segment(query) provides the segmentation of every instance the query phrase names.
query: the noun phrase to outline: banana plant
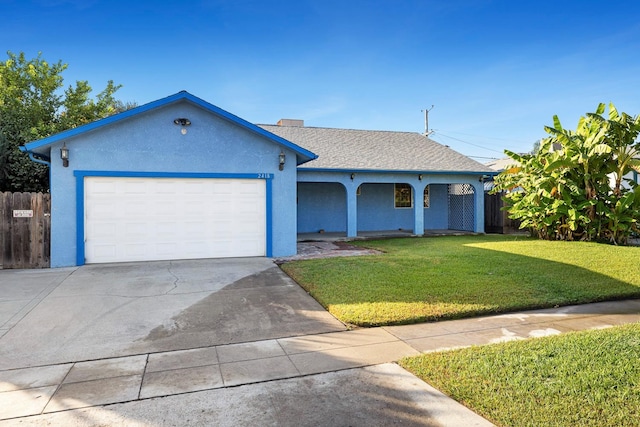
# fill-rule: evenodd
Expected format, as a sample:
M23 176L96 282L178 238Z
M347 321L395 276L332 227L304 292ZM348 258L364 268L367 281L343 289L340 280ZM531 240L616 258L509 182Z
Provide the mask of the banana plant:
M613 157L615 163L612 171L614 178L613 193L618 197L622 197L622 181L627 174L632 171L640 172L640 144L637 140L640 130L640 115L632 117L624 112L620 114L614 104L610 102L609 107L608 121L601 115L604 111L604 104L600 104L596 113L589 113L588 116L601 125L607 127L607 133L606 137L607 143L611 148Z
M539 148L535 153L522 155L506 150L506 154L514 160L514 166L507 169L496 177L494 192L505 192L506 207L511 217L521 221L521 228L531 228L532 232L545 239L582 240L601 240L606 239L615 244L625 243L630 233L637 230L640 219L640 199L633 183L630 188L622 185L625 176L632 170L640 172L640 143L635 141L640 133L640 118L618 113L613 103L609 105L609 116L605 118L605 104L599 104L595 112L580 118L575 131L565 129L557 116L553 116L553 126L546 126L545 130L550 136L540 141Z

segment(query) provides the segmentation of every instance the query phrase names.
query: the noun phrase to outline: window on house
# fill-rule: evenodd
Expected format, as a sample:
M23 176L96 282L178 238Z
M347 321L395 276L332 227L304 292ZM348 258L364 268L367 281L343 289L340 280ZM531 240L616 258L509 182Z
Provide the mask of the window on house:
M424 208L429 208L430 201L429 194L429 186L428 184L425 188L423 197L424 203Z
M394 184L394 192L395 208L412 208L412 187L408 184Z

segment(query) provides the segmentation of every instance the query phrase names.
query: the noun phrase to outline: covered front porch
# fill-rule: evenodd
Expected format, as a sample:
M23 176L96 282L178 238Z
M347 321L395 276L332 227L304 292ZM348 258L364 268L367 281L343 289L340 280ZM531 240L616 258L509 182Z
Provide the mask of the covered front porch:
M358 171L304 171L298 172L297 195L297 223L298 241L306 239L343 239L348 240L358 238L410 236L421 236L427 234L484 233L484 197L482 175L441 173L417 173Z

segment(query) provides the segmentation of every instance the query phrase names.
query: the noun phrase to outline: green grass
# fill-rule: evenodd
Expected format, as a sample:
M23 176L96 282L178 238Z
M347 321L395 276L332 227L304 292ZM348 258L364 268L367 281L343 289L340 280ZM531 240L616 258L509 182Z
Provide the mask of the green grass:
M640 426L640 323L603 330L571 333L565 335L477 347L439 353L432 353L402 360L401 365L435 387L499 426Z
M585 242L542 241L525 237L501 236L448 236L425 238L408 238L358 242L354 244L375 248L385 252L381 255L298 261L284 264L282 268L330 312L345 323L363 326L402 324L473 316L484 314L633 297L640 297L640 247L621 247Z

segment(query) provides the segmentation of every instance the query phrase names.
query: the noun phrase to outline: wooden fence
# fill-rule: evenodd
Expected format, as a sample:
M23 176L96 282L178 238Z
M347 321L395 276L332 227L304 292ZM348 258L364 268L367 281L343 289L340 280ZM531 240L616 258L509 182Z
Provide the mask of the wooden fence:
M50 264L50 215L51 209L50 194L38 193L14 193L6 192L0 194L0 268L7 269L30 268L48 268Z
M503 194L490 194L485 192L484 199L485 225L485 233L493 233L508 234L518 232L520 223L518 221L508 218L508 213L502 210L504 203L502 199Z

